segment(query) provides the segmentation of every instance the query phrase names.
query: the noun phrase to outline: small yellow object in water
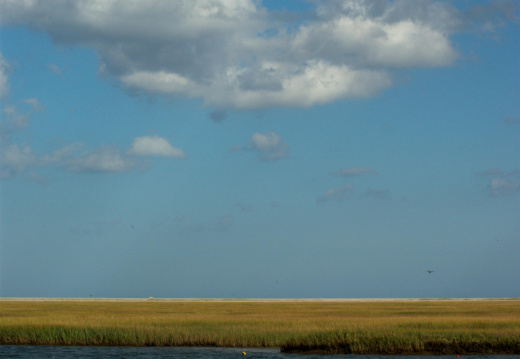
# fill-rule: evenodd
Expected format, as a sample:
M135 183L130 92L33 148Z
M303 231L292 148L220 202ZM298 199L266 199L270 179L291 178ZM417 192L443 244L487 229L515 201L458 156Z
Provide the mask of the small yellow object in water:
M242 352L242 356L243 354L245 357L246 353L247 352Z

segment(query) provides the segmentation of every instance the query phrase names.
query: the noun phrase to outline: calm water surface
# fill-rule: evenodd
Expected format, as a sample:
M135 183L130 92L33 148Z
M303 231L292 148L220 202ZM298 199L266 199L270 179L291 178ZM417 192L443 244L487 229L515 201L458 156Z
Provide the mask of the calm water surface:
M280 353L278 349L216 348L182 347L88 347L58 346L0 346L0 358L32 358L36 359L85 358L156 358L160 359L173 358L185 359L194 358L230 358L285 359L323 359L327 358L340 359L373 359L377 358L386 359L447 359L456 358L456 356L382 356L356 355L314 355L288 354ZM461 355L459 359L520 359L520 355L481 355L465 356ZM246 353L245 357L242 352Z

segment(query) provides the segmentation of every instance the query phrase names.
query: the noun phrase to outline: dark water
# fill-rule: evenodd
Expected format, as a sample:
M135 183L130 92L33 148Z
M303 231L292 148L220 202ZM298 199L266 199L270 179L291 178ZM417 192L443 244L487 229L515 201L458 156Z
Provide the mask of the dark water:
M195 358L229 358L286 359L370 359L447 359L458 358L454 355L450 356L381 356L359 355L317 355L285 354L276 349L220 348L178 347L93 347L53 346L0 346L0 358L29 358L34 359L89 358L157 358L161 359L172 358L184 359ZM461 355L459 359L520 359L520 355L477 355L467 356Z

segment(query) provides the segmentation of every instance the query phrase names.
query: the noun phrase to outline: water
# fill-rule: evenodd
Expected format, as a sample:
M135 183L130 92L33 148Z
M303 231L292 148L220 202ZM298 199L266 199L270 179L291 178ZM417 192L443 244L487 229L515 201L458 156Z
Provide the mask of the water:
M456 358L456 355L444 356L386 356L364 355L338 355L290 354L280 353L279 349L237 348L175 347L94 347L86 346L82 347L68 346L0 346L0 358L60 359L65 358L75 358L79 359L92 358L111 358L124 359L128 358L189 359L203 358L212 359L237 358L274 359L356 359L444 359ZM469 356L461 355L459 359L520 359L520 355L473 355ZM242 352L246 353L245 357Z

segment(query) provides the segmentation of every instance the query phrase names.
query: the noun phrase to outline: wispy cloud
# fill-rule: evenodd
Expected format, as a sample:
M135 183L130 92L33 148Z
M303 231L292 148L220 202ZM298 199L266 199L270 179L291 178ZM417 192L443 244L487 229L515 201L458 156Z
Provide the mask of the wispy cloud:
M367 188L364 192L362 196L363 197L371 198L379 200L383 200L388 199L390 198L389 194L389 190L383 189L371 188Z
M506 174L501 169L495 168L489 168L485 170L478 172L477 175L484 176L498 176Z
M125 156L116 148L109 146L103 146L91 152L88 152L76 157L67 158L61 165L68 171L94 173L108 173L125 172L134 169L138 165L136 161Z
M377 174L377 172L370 168L366 167L356 167L352 168L343 168L337 171L332 172L331 174L336 176L349 177L360 176L369 174L373 175Z
M501 169L497 168L490 168L483 171L477 173L477 175L488 178L488 183L487 188L491 196L505 196L512 195L516 193L520 192L520 170L516 169L515 170L505 171Z
M242 212L248 212L252 211L252 207L249 205L244 204L240 203L236 203L235 206L236 208Z
M3 179L12 177L35 165L37 160L35 155L29 146L19 147L15 144L12 144L0 150L0 179Z
M498 168L488 168L488 169L478 172L477 171L477 175L485 177L515 177L520 178L520 171L519 169L515 169L506 171Z
M0 54L0 98L4 97L8 94L9 90L8 79L8 72L10 68L10 67L6 60L3 57L1 52Z
M54 64L50 64L49 63L48 68L53 74L58 75L63 75L63 70L58 66Z
M20 113L15 106L10 106L6 105L1 111L3 114L2 118L0 121L0 138L2 138L4 142L9 142L9 137L14 133L25 129L29 126L30 122L30 114L26 113Z
M497 0L482 4L476 4L470 7L465 11L461 13L461 24L470 30L491 34L493 37L498 38L497 29L504 26L508 22L520 24L520 18L517 13L520 9L520 2L513 0Z
M328 190L324 193L317 197L316 202L321 203L332 201L341 202L345 201L352 192L354 188L352 184L348 183L342 186L333 188Z
M44 109L44 105L36 98L26 98L28 99L23 99L21 102L30 106L31 106L31 109L35 111L43 111Z
M491 196L503 196L512 195L516 193L520 192L520 182L515 182L511 181L501 178L492 178L489 182L488 188Z

